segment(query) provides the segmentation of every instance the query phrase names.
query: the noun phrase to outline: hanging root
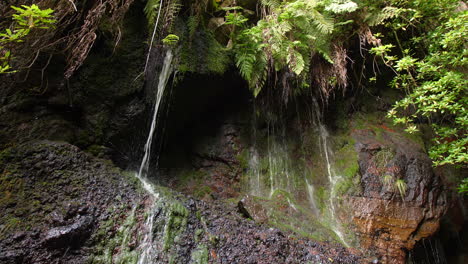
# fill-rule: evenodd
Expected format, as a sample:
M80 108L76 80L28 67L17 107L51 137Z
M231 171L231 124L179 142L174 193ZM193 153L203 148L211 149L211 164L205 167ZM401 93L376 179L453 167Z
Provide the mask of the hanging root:
M318 56L314 56L311 63L311 70L312 84L318 88L320 92L320 97L326 102L332 93L338 88L344 93L348 87L347 66L347 60L349 59L346 52L342 45L334 45L333 48L331 57L334 63L332 64L329 63L322 58Z
M42 9L50 8L54 10L53 16L56 21L55 28L46 30L33 30L22 43L16 43L8 48L15 56L14 68L21 69L28 69L33 66L39 54L54 54L61 53L65 55L67 64L64 74L65 78L69 79L78 68L82 65L94 43L96 39L97 35L96 31L104 19L108 19L113 29L117 42L120 38L119 31L119 25L122 21L128 9L135 0L122 0L118 1L112 0L91 1L91 4L87 3L83 4L84 1L71 1L40 0L34 2ZM0 3L0 12L6 19L1 21L0 26L0 30L9 27L13 21L9 20L15 12L7 5ZM14 4L18 6L23 4L28 5L32 1L21 0Z
M104 1L96 2L94 6L90 8L79 31L69 37L66 45L69 51L67 61L68 64L65 73L65 78L67 79L82 65L93 45L96 38L96 31L104 16L109 14L111 23L113 24L118 33L118 25L123 19L129 7L133 2L135 0L128 0L118 1L106 0ZM118 41L119 34L116 34ZM120 6L117 2L121 2Z

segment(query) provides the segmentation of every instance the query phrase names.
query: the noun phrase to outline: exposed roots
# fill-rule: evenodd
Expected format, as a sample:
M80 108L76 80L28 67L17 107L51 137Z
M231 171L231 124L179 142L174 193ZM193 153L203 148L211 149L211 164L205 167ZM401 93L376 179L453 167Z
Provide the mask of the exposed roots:
M55 28L47 30L35 30L28 35L24 42L20 43L16 43L7 48L11 50L15 57L14 67L18 69L28 69L34 64L40 53L53 54L62 54L65 56L67 65L64 71L64 75L66 79L70 78L77 69L82 65L94 43L96 39L98 27L104 21L110 24L117 41L120 39L119 29L119 25L122 21L128 9L135 0L118 0L82 1L62 0L58 1L52 0L33 1L29 0L20 0L14 5L29 5L34 3L43 9L50 8L54 10L54 17L57 22ZM7 18L11 18L13 11L10 6L0 3L0 13ZM9 28L12 24L11 20L4 20L0 25L0 29Z
M320 96L325 103L337 87L344 93L348 86L347 67L347 63L348 57L345 49L340 45L334 45L333 48L331 57L335 64L331 64L327 62L322 58L318 56L314 56L311 63L311 73L312 83L318 88L320 92Z

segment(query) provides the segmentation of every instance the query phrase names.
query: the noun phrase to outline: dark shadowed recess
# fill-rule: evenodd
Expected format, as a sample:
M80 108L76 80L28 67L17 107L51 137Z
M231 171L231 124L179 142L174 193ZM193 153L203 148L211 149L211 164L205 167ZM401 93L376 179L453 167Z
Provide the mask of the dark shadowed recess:
M166 107L167 115L164 119L165 123L159 126L165 131L158 131L158 136L154 145L152 164L155 164L157 155L154 153L159 151L159 167L164 169L171 168L181 168L190 166L190 157L193 151L194 144L207 137L214 135L220 126L234 115L238 114L249 107L252 98L246 84L239 75L231 71L229 71L223 75L206 75L188 74L174 87L168 89L169 91L170 102L166 102Z

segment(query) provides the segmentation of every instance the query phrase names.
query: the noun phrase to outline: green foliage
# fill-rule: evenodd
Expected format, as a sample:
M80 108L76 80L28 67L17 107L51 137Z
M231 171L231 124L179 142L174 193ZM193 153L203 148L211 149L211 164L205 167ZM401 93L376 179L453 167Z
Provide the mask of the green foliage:
M179 37L178 36L173 34L170 34L166 36L162 41L164 45L172 46L177 44L179 40Z
M17 23L20 28L37 28L48 29L56 21L52 17L53 9L46 9L42 10L36 5L34 4L30 6L24 5L20 7L11 6L11 8L17 11L17 14L13 14L13 20Z
M179 71L183 73L187 72L210 73L222 74L226 71L230 63L229 55L225 47L222 46L215 38L213 33L203 28L196 29L193 33L197 37L190 40L191 30L192 29L188 28L188 32L186 31L180 41L181 45L182 45L180 53ZM192 21L190 18L188 22Z
M225 24L230 25L241 26L245 24L248 20L248 18L247 18L240 13L227 13L225 19L226 17L226 21Z
M466 178L462 180L462 182L459 187L458 190L461 193L468 193L468 178Z
M375 167L380 170L383 169L385 169L385 166L392 160L395 155L390 148L383 148L374 155L372 159L372 162Z
M307 81L311 57L315 54L319 54L329 62L334 63L330 55L331 35L334 28L334 20L330 14L351 12L357 9L356 3L349 1L313 1L299 0L283 2L272 0L265 0L261 3L268 8L269 13L261 19L253 26L246 26L247 19L241 13L227 13L226 22L241 29L231 36L234 43L233 50L235 54L236 64L243 78L247 80L255 97L259 94L266 81L269 74L282 71L289 71L300 80ZM319 11L324 5L326 6L325 10Z
M468 51L466 47L468 32L468 11L457 8L460 2L455 0L403 1L388 1L389 6L385 7L386 11L379 14L379 18L368 19L375 24L383 24L392 31L393 35L384 39L388 42L396 43L402 56L398 59L390 50L396 46L390 44L374 47L371 52L381 57L386 65L392 67L396 74L391 83L393 87L405 91L406 95L402 100L396 102L394 106L388 113L388 117L392 118L396 124L404 124L408 133L418 132L418 123L431 123L436 136L429 154L436 166L449 165L466 166L468 162L468 137L466 132L468 128L468 115L466 110L468 106L467 92L468 80L466 75L468 63ZM407 33L411 29L412 34Z
M41 9L36 5L34 4L30 6L24 5L21 7L10 6L17 12L12 16L13 22L11 28L7 28L2 32L0 32L0 74L15 72L11 69L10 62L13 58L11 52L12 46L13 44L23 42L28 34L33 30L38 29L47 29L52 27L55 22L52 15L54 11L51 9Z
M358 9L358 5L354 2L349 0L333 0L328 2L330 3L326 3L325 10L333 13L338 14L346 13L355 11Z
M148 0L144 8L144 12L146 16L148 23L149 28L152 29L154 26L155 22L156 22L160 7L160 0Z

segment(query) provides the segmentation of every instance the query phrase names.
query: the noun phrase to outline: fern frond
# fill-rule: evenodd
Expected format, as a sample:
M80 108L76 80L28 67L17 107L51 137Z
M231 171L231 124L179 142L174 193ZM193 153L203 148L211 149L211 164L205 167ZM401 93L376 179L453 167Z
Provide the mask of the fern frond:
M314 9L314 10L311 11L311 15L314 21L312 22L319 31L320 32L324 34L329 34L333 31L334 25L333 19L326 17Z
M261 4L268 7L275 8L275 9L278 8L281 4L281 0L261 0Z
M182 6L179 0L171 0L167 5L165 13L165 25L164 27L170 32L174 21L182 7Z
M382 10L371 12L365 19L369 26L374 26L382 24L384 22L389 19L397 17L407 12L415 12L415 10L411 9L400 8L389 6L385 6Z
M324 8L326 9L324 10L337 14L348 13L353 12L358 9L358 5L354 2L349 0L335 0Z
M151 25L154 25L156 19L160 4L160 0L148 0L144 8L144 12L146 16L148 24L151 28Z
M194 35L196 31L200 24L200 18L197 16L190 16L187 21L187 25L189 34L190 37Z

